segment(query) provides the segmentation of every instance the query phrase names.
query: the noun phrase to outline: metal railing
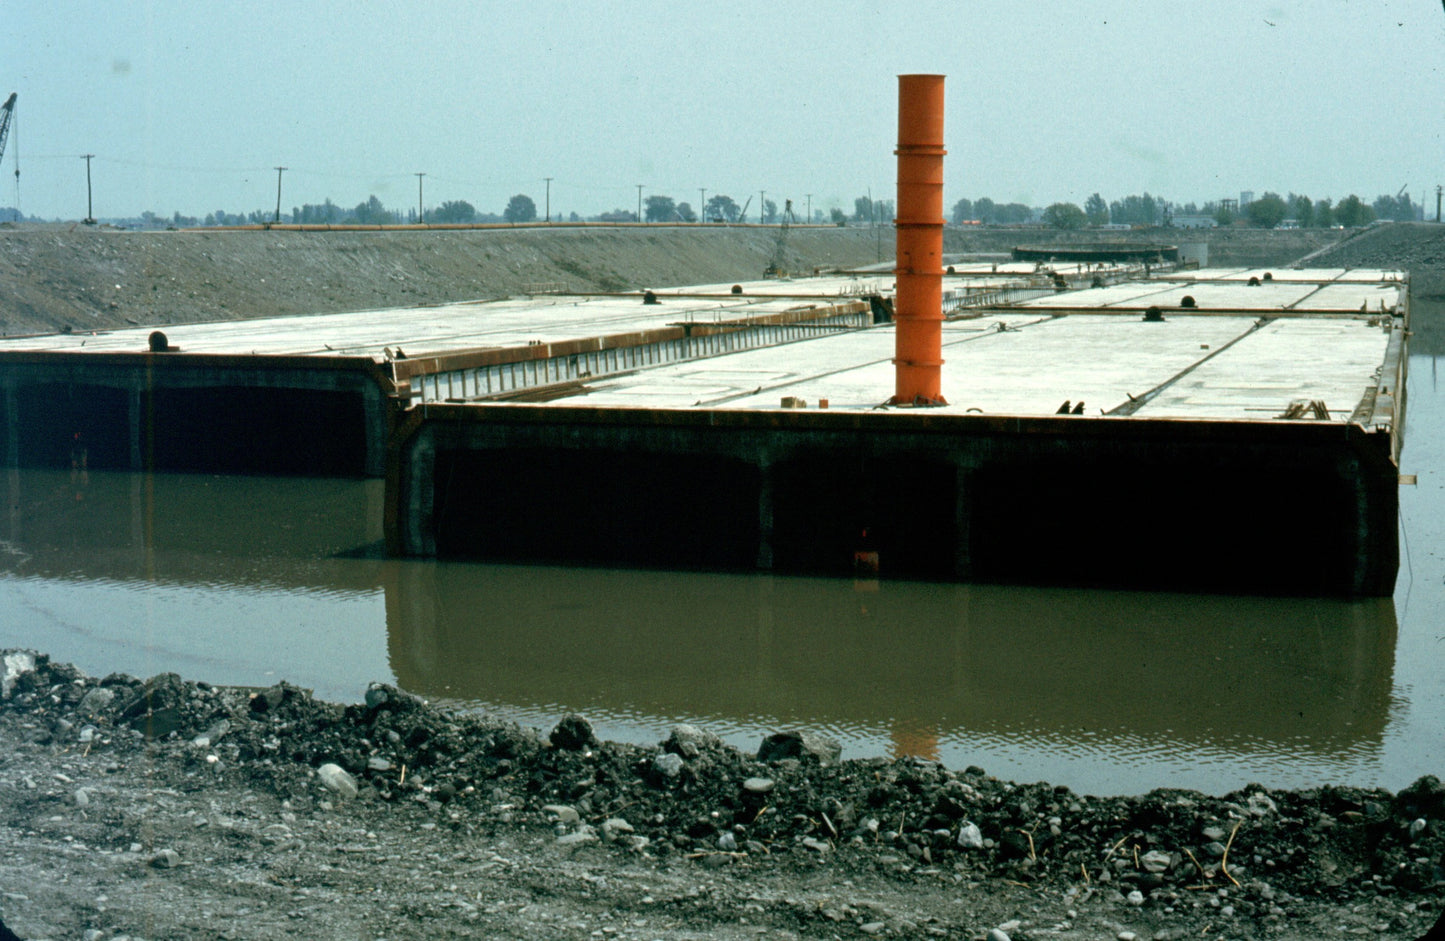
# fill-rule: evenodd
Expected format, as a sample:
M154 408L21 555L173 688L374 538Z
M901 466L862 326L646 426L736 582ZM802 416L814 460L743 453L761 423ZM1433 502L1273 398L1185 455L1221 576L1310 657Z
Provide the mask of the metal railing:
M479 401L543 387L606 377L629 372L847 332L872 326L872 315L867 310L814 321L786 324L756 325L718 329L710 324L698 324L707 329L666 340L556 356L466 367L413 376L410 381L411 404Z

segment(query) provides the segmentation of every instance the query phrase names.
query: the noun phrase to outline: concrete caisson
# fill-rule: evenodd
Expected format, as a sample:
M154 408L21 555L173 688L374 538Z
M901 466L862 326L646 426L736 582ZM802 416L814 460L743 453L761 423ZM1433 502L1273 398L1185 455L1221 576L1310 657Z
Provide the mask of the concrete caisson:
M598 409L514 405L427 407L403 421L389 465L386 527L389 550L402 555L849 574L859 551L876 552L882 575L896 577L1344 595L1388 595L1396 574L1397 475L1390 436L1347 424L1160 421L982 416Z

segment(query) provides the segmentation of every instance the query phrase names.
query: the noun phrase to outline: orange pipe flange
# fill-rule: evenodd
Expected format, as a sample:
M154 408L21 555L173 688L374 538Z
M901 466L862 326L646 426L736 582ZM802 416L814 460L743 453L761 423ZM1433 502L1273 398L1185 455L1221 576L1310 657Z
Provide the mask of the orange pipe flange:
M899 122L897 176L895 343L895 394L891 403L901 405L947 405L941 393L943 205L943 173L944 75L899 75Z

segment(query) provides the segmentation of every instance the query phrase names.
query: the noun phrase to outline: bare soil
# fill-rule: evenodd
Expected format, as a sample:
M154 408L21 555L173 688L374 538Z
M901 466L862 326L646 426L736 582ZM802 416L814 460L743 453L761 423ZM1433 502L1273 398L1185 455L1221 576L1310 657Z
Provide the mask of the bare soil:
M567 716L548 736L493 718L438 709L389 686L373 686L353 705L326 704L285 683L265 690L218 688L163 674L144 682L121 674L96 679L31 652L5 651L0 717L0 916L21 938L723 938L839 938L1102 939L1423 937L1445 906L1445 785L1428 776L1400 793L1332 787L1285 792L1255 786L1221 797L1168 789L1133 798L1091 798L1049 784L1016 784L918 759L838 761L832 743L804 733L776 735L747 755L694 728L680 727L655 748L597 742L584 718Z

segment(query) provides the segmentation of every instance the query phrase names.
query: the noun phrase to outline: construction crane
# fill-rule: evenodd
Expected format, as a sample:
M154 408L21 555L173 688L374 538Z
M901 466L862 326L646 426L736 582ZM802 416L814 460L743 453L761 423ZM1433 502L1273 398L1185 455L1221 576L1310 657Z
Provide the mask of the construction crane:
M740 212L737 220L738 224L744 224L745 222L746 215L751 203L751 196L746 200Z
M786 199L772 258L764 273L764 278L785 278L787 273L784 267L784 256L788 231L790 224L795 221L791 199Z
M17 93L12 93L0 108L0 161L3 157L17 98Z
M10 130L17 97L17 93L12 92L0 108L0 161L3 161L3 157ZM16 182L16 205L17 221L19 217L19 198L18 193L20 172L17 153L15 160L15 167L14 174Z

